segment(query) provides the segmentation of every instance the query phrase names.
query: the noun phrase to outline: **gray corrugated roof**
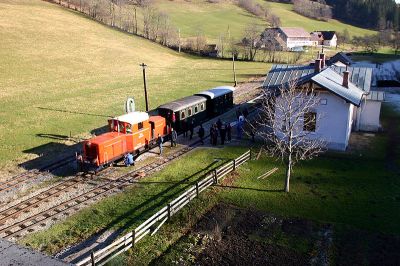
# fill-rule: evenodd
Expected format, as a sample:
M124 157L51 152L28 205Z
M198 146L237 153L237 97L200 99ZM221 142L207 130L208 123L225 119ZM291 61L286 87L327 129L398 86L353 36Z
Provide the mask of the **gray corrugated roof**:
M345 99L355 105L359 106L361 102L364 92L359 88L355 85L349 81L348 89L342 85L343 77L331 68L327 68L322 71L316 75L311 78L314 82L325 88L329 90L340 97Z
M301 82L301 80L306 79L314 74L314 66L290 65L273 65L264 82L262 87L277 88L288 83L288 82L296 80L297 82Z
M158 107L158 108L167 109L174 111L174 112L179 111L193 105L204 102L207 100L205 97L201 96L189 96L184 98L173 101L169 103L164 104Z
M200 92L195 94L196 95L203 96L207 96L213 99L216 97L218 97L232 92L236 89L235 88L231 86L220 86L218 87L212 88L212 89Z
M350 81L365 92L369 93L371 85L372 77L372 70L371 68L363 67L348 67L348 71L350 72ZM346 67L336 66L332 65L334 66L329 66L338 73L342 75L342 74L346 69Z
M346 65L349 65L354 64L354 61L348 56L344 53L343 52L339 52L333 56L328 60L328 64L333 64L337 62L340 62Z
M345 71L345 67L331 66L324 69L320 73L315 73L314 66L310 65L303 66L301 65L273 65L263 84L263 88L275 89L283 87L290 81L295 81L298 83L303 83L311 80L335 94L356 105L359 105L363 94L368 94L370 90L372 74L372 70L369 68L353 67L349 67L350 77L349 88L342 87L343 77L343 71Z

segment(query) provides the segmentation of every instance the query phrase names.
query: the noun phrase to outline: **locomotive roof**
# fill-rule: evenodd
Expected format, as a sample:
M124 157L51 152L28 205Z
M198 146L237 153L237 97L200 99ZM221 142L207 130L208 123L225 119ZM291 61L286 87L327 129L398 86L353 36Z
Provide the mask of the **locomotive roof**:
M190 96L180 99L164 104L158 107L159 108L164 109L168 109L174 112L179 111L186 108L206 101L206 98L202 96L198 96L194 95L195 96Z
M111 119L116 120L121 122L125 122L131 124L131 125L140 123L149 119L149 117L148 113L144 112L134 111L136 112L131 112Z
M212 89L196 93L196 95L202 95L210 97L210 99L213 99L232 92L236 89L235 88L231 86L220 86L218 87L212 88Z

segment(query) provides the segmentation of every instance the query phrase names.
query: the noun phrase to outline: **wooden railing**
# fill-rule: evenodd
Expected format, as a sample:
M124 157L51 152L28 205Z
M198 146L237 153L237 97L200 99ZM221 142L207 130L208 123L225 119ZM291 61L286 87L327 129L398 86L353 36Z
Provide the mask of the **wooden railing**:
M165 206L141 224L133 231L126 234L107 246L101 249L91 253L92 254L75 264L79 266L90 265L103 265L119 254L126 251L131 248L143 238L149 234L153 235L160 229L162 225L176 213L202 192L212 185L217 184L219 180L247 161L251 158L251 151L249 150L237 158L219 167L199 181Z

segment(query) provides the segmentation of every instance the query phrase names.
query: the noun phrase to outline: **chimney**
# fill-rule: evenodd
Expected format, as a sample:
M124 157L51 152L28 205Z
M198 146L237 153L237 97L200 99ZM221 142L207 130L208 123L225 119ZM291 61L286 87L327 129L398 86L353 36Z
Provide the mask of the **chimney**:
M315 73L319 73L321 70L321 59L317 59L316 58L314 67Z
M321 65L321 69L323 69L324 68L326 64L325 59L326 61L325 54L323 53L324 52L320 53Z
M349 72L347 66L346 69L343 73L343 81L342 85L347 88L349 87Z

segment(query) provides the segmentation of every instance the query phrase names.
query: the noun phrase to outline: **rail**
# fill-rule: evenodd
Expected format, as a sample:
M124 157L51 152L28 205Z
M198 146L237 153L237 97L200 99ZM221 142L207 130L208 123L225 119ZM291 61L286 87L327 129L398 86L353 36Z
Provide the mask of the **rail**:
M217 183L222 178L233 171L242 164L251 159L251 151L249 150L237 158L226 163L204 177L202 180L198 181L192 186L176 198L171 201L149 218L130 232L121 237L109 245L101 249L91 253L92 254L75 264L79 266L94 265L103 265L115 257L131 248L148 234L154 235L161 227L165 222L186 205L195 198L202 192L212 185Z

